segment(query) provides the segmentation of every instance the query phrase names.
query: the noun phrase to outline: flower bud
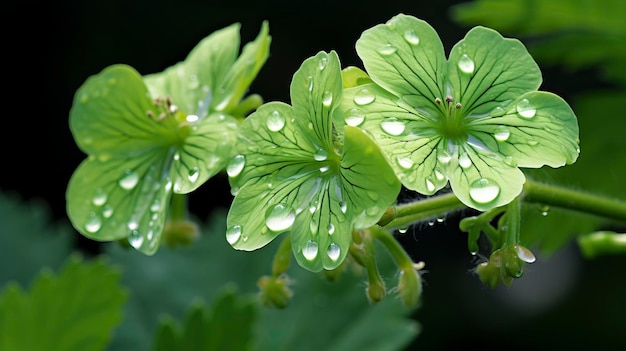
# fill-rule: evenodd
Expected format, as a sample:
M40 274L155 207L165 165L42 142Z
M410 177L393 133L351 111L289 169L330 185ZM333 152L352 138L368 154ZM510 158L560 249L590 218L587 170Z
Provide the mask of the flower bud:
M163 230L163 241L167 246L172 248L178 246L188 246L199 237L199 229L196 223L186 220L176 220L172 221L167 221Z
M260 289L260 298L263 305L267 307L282 309L286 307L290 298L294 295L288 287L289 282L285 278L264 276L259 279L257 284Z
M409 307L413 307L417 306L420 300L422 290L421 277L417 270L412 269L410 270L402 270L400 274L398 286L398 292L401 298L405 305Z

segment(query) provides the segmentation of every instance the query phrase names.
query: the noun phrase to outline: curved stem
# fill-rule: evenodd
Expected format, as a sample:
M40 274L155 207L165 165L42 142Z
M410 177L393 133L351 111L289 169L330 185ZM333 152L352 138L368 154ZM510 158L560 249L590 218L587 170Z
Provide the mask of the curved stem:
M410 203L395 206L395 218L382 227L385 229L394 229L406 227L420 220L426 219L435 216L465 208L466 206L452 193L442 194Z
M626 221L626 202L621 200L613 199L608 197L565 188L560 186L544 184L527 179L524 187L523 201L532 202L591 214L620 221Z

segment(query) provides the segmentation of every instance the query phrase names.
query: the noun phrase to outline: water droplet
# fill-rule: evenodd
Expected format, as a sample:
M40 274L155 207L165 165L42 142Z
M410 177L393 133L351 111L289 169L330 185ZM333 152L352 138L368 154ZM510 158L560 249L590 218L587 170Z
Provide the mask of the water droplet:
M120 179L119 183L120 187L121 187L126 190L130 190L134 188L137 184L139 180L139 175L129 170L126 170L124 176Z
M318 66L319 70L324 70L326 68L328 61L327 57L323 57L319 59Z
M96 191L96 194L92 200L92 203L96 206L101 206L105 204L107 200L107 195L102 189L98 188Z
M409 44L414 45L415 45L419 44L420 40L418 36L414 30L408 30L406 31L405 31L403 36L404 38Z
M241 226L237 225L236 225L227 229L226 234L226 240L227 240L229 244L233 245L234 244L238 241L241 236L242 230Z
M336 244L335 243L331 243L328 248L327 253L328 257L333 261L337 261L338 257L339 258L341 251L340 247Z
M195 168L190 169L188 175L188 177L189 181L193 183L194 182L198 179L199 174L199 170L198 167L193 167Z
M267 126L270 131L277 132L283 129L286 121L282 114L278 111L273 111L268 117L266 123Z
M539 210L541 215L543 216L547 216L550 209L549 205L539 204L538 207Z
M459 157L459 164L462 168L466 169L470 167L472 164L472 162L468 155L465 153Z
M142 235L136 230L133 230L128 238L128 242L136 249L138 249L142 246L144 239Z
M150 207L150 209L152 212L156 212L160 210L161 208L161 204L159 200L157 198L152 204Z
M311 240L307 241L302 249L302 253L305 258L310 261L316 258L316 257L318 253L318 247L317 243Z
M496 106L496 107L492 109L489 113L490 116L494 117L503 115L505 112L504 108L503 108L500 106Z
M101 227L102 223L99 217L96 215L92 213L85 225L85 228L88 232L93 233L97 232Z
M341 201L343 202L340 202L340 208L341 212L345 214L347 211L347 203L345 201Z
M245 164L245 156L243 155L237 155L232 158L227 167L227 174L231 177L235 177L239 175L243 169Z
M394 117L390 117L392 118L387 118L381 122L380 126L381 126L382 130L386 132L388 134L396 136L400 135L404 132L405 128L405 124L401 121Z
M328 234L330 235L334 234L335 230L335 228L333 224L331 223L330 222L328 229Z
M309 222L310 230L311 233L314 237L318 232L318 227L319 227L317 219L316 218L318 217L312 217L310 223Z
M532 263L536 261L536 257L534 255L531 251L524 247L519 245L515 245L514 247L519 259L527 263Z
M127 224L128 229L133 230L134 230L138 229L139 225L139 224L135 217L132 217Z
M397 47L394 46L390 44L386 44L378 49L378 51L381 55L385 55L386 56L394 54L397 50Z
M365 116L360 110L356 108L351 108L348 112L347 116L345 117L345 121L347 125L353 126L357 126L364 122Z
M404 169L410 169L413 167L414 163L411 159L403 157L397 157L396 160L399 166Z
M469 192L470 196L475 202L480 203L487 203L491 202L497 198L500 193L500 186L494 181L487 178L481 178L474 181L470 186Z
M113 210L111 206L107 205L106 204L103 208L102 214L104 218L110 218L112 216L113 212Z
M436 179L440 182L441 182L445 180L445 176L442 172L437 169L436 168L434 172Z
M475 66L474 62L467 54L464 54L459 58L458 65L459 68L462 72L470 74L474 72Z
M371 103L375 100L375 95L374 95L367 89L363 89L358 92L355 95L353 99L354 103L358 105L367 105Z
M196 115L187 115L186 117L186 121L190 123L193 123L198 121L199 119L200 118Z
M520 117L526 118L530 118L534 117L536 113L536 109L531 105L528 99L523 99L517 104L516 108L517 112L518 113Z
M295 220L295 212L290 206L281 203L276 205L270 209L266 213L266 224L269 229L275 232L279 232L284 231L290 228L293 224Z
M517 167L517 163L513 158L512 156L506 156L503 160L503 162L509 166L513 167Z
M309 92L312 92L313 90L314 85L313 78L312 76L307 76L306 79L307 88Z
M437 153L437 157L438 161L444 165L446 165L450 162L451 158L451 155L447 152L448 151L442 150Z
M320 169L319 169L321 173L324 173L328 171L329 170L329 166L327 165L325 166L320 167Z
M536 140L532 139L528 141L528 145L531 146L535 146L539 144L540 143Z
M427 178L425 182L427 190L427 191L432 192L436 189L435 185L431 180Z
M316 150L314 154L314 159L317 161L324 161L326 160L328 156L328 152L324 149L319 148L319 149Z
M499 141L507 141L510 136L510 131L507 127L501 126L499 126L496 130L494 134L495 139Z
M328 91L327 91L323 93L322 100L322 104L327 107L328 107L332 104L333 100L333 97L332 92Z
M403 234L407 232L408 231L408 227L402 227L404 228L400 228L398 229L399 233Z
M443 223L445 220L445 218L442 214L440 217L439 215L436 219L437 222L439 223Z

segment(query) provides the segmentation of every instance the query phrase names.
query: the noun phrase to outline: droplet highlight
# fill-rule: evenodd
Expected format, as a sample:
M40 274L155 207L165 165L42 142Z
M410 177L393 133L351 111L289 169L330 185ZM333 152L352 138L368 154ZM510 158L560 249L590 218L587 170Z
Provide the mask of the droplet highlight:
M310 261L311 261L317 257L318 251L318 247L317 243L311 240L310 240L305 243L305 244L302 249L302 253L305 258L306 259Z
M516 105L516 109L519 116L523 118L533 118L536 114L536 110L530 103L528 99L523 99Z
M243 169L245 164L245 156L243 155L235 155L231 160L228 165L226 170L229 177L235 177L239 175Z
M333 97L332 92L328 91L327 91L323 93L322 100L322 104L327 107L328 107L332 104L333 100Z
M470 167L472 164L472 162L468 155L465 153L466 154L462 154L459 158L459 164L462 168L466 169Z
M232 245L236 243L240 238L241 237L242 229L238 224L227 229L226 234L226 239L228 243Z
M341 252L341 251L340 247L336 244L335 243L331 243L328 248L327 253L328 257L333 261L337 261L340 256Z
M404 169L408 170L413 168L414 163L411 159L404 157L397 157L396 160L399 166Z
M392 118L386 118L386 119L382 121L380 125L382 130L386 133L390 135L397 136L401 135L404 131L406 126L403 122L394 117L390 117Z
M278 111L272 111L267 118L266 123L267 127L270 131L277 132L283 129L285 125L286 121L283 115Z
M129 170L127 170L124 175L120 180L118 184L124 189L126 190L130 190L134 188L137 184L139 180L139 178L138 174L133 172Z
M276 205L267 211L266 216L266 224L269 229L275 232L279 232L287 230L292 226L295 220L295 211L289 206L285 204L281 203Z
M418 45L420 41L419 37L414 30L408 30L404 32L403 37L405 41L412 45Z
M502 126L499 126L496 130L494 134L495 139L499 141L507 141L511 134L510 130L506 127Z
M467 54L463 54L459 59L458 63L457 63L459 68L462 72L470 74L474 72L475 66L474 62Z
M361 106L370 104L371 103L375 100L375 95L371 93L368 89L363 89L358 92L355 95L353 99L354 103Z
M345 120L345 121L347 125L354 126L354 127L358 126L363 123L365 118L365 114L358 109L357 108L353 108L348 111L347 117L346 115Z
M393 45L389 44L386 44L378 49L378 51L381 55L388 56L393 54L397 51L397 47Z
M494 181L490 179L486 178L481 178L474 181L470 186L469 192L470 196L475 202L483 204L492 202L497 198L500 193L500 186Z

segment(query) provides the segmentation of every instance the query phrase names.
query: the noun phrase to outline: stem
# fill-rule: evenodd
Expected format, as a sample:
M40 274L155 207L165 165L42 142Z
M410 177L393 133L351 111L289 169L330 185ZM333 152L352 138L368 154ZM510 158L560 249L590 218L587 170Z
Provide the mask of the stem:
M503 246L515 245L519 244L520 237L521 209L521 203L520 196L519 196L509 203L508 208L506 214L507 218L506 219L507 227L505 231L505 238Z
M448 194L439 195L410 203L395 206L395 218L382 227L385 229L394 229L406 227L420 220L428 218L464 208L466 206L452 193L446 193Z
M626 221L626 202L619 200L606 197L565 188L559 186L544 184L527 179L523 189L524 193L523 197L524 201L537 203L578 211L595 215L620 221Z
M369 228L370 231L373 237L381 242L385 246L392 256L398 265L401 270L406 271L410 271L414 270L413 261L409 256L402 246L393 236L389 231L375 225Z
M186 218L187 210L187 201L186 194L178 194L174 193L172 196L170 208L170 221L184 220Z

